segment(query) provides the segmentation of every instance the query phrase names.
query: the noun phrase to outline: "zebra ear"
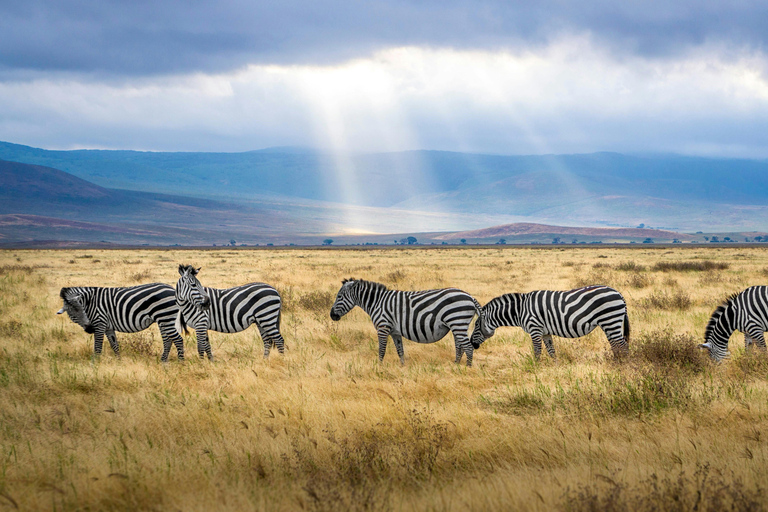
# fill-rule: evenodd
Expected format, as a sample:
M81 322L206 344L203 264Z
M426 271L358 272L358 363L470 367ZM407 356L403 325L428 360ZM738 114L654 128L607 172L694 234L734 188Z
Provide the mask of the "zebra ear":
M65 309L63 307L55 314L59 315L64 313L65 311Z
M193 275L197 275L200 271L202 267L198 267L197 269L192 269L192 273Z
M706 342L706 343L701 344L700 343L699 348L706 349L711 349L711 344L710 342Z
M184 276L186 268L184 265L180 264L179 263L178 271L181 276Z

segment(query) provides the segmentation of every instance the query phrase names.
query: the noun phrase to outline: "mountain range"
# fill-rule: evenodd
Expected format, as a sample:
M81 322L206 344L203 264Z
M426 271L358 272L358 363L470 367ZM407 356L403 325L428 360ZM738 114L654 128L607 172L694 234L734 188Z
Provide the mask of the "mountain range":
M301 148L276 148L240 153L173 153L101 150L52 151L0 141L0 236L5 240L26 240L36 236L54 236L40 226L57 224L63 236L87 235L89 241L187 245L239 240L257 243L302 243L328 235L347 240L389 240L389 233L418 234L437 243L453 239L445 232L476 231L494 225L544 224L562 226L558 232L566 237L565 227L655 227L671 232L733 232L760 231L768 228L768 161L662 155L625 155L613 153L524 156L482 155L451 152L424 151L366 154L337 154ZM553 233L527 233L531 239ZM485 236L459 236L484 241ZM64 220L89 226L71 224L63 226Z

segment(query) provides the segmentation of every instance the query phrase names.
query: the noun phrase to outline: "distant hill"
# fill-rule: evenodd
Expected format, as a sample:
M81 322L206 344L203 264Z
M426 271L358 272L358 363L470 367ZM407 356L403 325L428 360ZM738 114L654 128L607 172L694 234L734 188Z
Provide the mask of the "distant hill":
M530 240L534 238L549 241L556 237L561 238L563 242L570 242L572 237L590 240L631 241L639 241L649 238L659 242L670 242L676 239L682 241L689 241L702 238L694 236L665 230L637 228L599 228L555 226L529 223L515 223L476 230L442 234L434 237L437 240L456 240L465 239L471 241L503 238L513 240L520 238Z
M676 155L626 155L611 153L518 156L484 155L439 151L413 151L365 154L337 154L301 148L275 148L239 153L176 153L93 150L53 151L0 142L0 159L57 168L103 188L205 198L231 206L236 203L257 209L276 204L299 224L320 218L328 222L328 231L351 228L383 232L396 232L457 229L520 221L552 225L631 227L642 224L674 231L749 231L768 228L768 160L688 157ZM347 206L378 209L365 221L341 211ZM407 222L421 214L419 222ZM380 221L385 217L399 222Z
M121 243L147 243L166 245L174 243L207 245L216 242L227 242L231 239L272 239L276 236L282 236L287 227L299 224L307 231L320 231L324 224L307 220L300 222L289 213L270 208L258 208L197 198L103 188L59 170L47 167L0 160L0 236L4 241L45 240L62 240L107 241ZM300 230L294 228L286 231L294 234Z
M336 244L393 244L414 235L420 244L498 243L502 238L508 243L550 243L556 238L565 243L622 242L640 242L649 238L656 242L685 241L707 241L703 234L693 235L658 229L638 228L574 227L528 223L514 223L473 230L453 232L401 232L397 234L367 233L327 235L329 226L337 225L339 215L364 215L378 218L396 228L413 220L418 212L404 210L308 203L304 204L263 200L250 205L199 198L105 188L50 167L0 160L0 244L21 247L75 247L84 245L107 246L111 244L148 245L223 245L235 240L235 244L318 244L326 238L333 238ZM729 235L733 241L743 241L766 233L736 232ZM439 222L438 216L424 215L433 224Z

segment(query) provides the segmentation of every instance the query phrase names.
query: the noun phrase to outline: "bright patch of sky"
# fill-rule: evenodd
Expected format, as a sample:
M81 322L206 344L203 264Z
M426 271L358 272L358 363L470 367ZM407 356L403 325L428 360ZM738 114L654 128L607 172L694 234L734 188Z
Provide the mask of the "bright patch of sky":
M97 148L175 151L244 151L274 146L306 146L343 151L386 151L429 149L508 154L577 153L598 151L653 152L768 158L768 59L763 51L768 8L760 2L586 2L571 6L559 2L447 1L286 2L250 4L229 0L215 4L168 1L125 3L33 0L0 5L0 140L47 148ZM344 157L338 157L339 173L346 173Z
M0 82L0 140L57 148L90 147L168 150L241 151L279 145L304 145L348 151L394 151L421 148L510 154L612 151L662 151L719 155L768 157L768 84L765 73L765 56L758 52L728 52L706 47L674 59L656 59L640 56L616 58L585 36L565 39L530 51L477 51L408 47L385 49L367 58L360 58L333 65L250 65L232 72L212 74L199 73L102 81L86 76L62 74Z

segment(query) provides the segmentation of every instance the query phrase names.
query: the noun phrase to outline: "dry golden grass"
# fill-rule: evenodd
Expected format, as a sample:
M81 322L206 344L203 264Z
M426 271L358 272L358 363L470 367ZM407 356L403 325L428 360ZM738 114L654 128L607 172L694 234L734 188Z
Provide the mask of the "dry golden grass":
M763 354L744 354L742 335L732 338L732 359L714 366L695 349L710 313L728 294L765 281L768 252L761 248L539 248L369 250L65 251L0 251L0 508L75 510L244 510L549 510L758 510L767 506L768 364ZM484 302L504 292L604 283L619 289L627 299L632 327L632 352L625 361L614 362L602 331L579 340L555 340L559 359L534 362L529 339L518 329L502 329L475 354L475 368L454 365L452 337L429 346L406 342L406 367L401 367L391 344L384 364L377 363L375 332L367 316L357 309L336 324L329 319L329 306L344 276L376 280L401 290L459 286ZM189 362L160 364L161 341L156 327L134 335L119 334L124 358L116 360L107 347L99 361L92 361L92 339L65 317L57 316L59 287L74 285L121 286L154 281L175 283L180 261L202 266L201 282L218 288L260 280L278 287L285 301L282 329L288 347L285 356L275 353L265 362L256 328L235 335L211 334L216 363L197 360L193 337L186 339Z

